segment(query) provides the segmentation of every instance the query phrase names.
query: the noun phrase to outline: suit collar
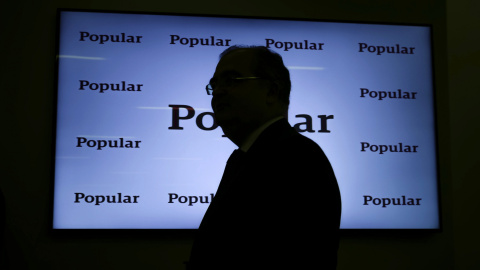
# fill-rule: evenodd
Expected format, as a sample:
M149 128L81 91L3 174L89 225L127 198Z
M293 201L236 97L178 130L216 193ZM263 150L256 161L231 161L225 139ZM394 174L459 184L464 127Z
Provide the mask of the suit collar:
M279 116L274 118L273 118L263 124L258 128L251 133L246 139L244 143L239 147L240 151L247 152L257 139L264 130L274 123L283 118L283 116Z
M273 123L264 130L258 137L247 152L248 155L251 155L263 150L267 149L273 146L281 147L280 143L283 140L298 133L293 129L285 118L283 118Z

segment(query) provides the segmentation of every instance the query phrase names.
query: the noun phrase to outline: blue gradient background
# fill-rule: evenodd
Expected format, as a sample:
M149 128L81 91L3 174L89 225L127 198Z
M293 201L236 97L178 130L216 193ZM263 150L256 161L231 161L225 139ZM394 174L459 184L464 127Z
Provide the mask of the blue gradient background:
M185 229L197 228L208 205L198 203L192 206L179 203L168 204L168 193L190 196L206 196L215 193L229 155L237 147L226 138L222 138L222 130L204 131L196 126L195 119L198 114L211 111L210 98L203 88L214 72L219 53L227 47L171 45L170 34L184 37L233 39L231 44L246 44L265 45L266 37L274 40L325 43L322 51L273 49L281 54L291 73L292 87L289 121L293 125L305 120L294 115L309 114L313 118L313 130L320 130L320 120L316 115L334 115L334 119L328 120L329 133L301 133L321 145L332 164L341 190L343 208L341 228L387 229L439 228L438 212L436 152L430 34L430 27L249 19L71 12L62 12L60 24L59 68L54 207L54 228L92 228ZM75 191L91 195L141 195L137 204L100 204L74 203ZM142 141L140 149L128 149L76 147L77 137L99 140L122 138ZM142 92L123 92L79 90L79 79L94 82L143 84ZM79 41L81 30L94 34L121 34L143 36L141 44ZM384 153L361 152L361 141L376 144L399 144L418 145L418 153ZM382 198L402 197L422 198L421 206L399 206L363 205L363 195ZM359 53L359 42L375 45L415 47L414 55ZM378 91L405 91L418 93L416 100L360 98L360 87ZM168 130L172 123L171 103L195 107L194 119L179 121L184 130ZM204 124L209 127L212 121L207 115ZM180 115L185 116L187 111L181 108ZM311 214L321 217L320 212Z

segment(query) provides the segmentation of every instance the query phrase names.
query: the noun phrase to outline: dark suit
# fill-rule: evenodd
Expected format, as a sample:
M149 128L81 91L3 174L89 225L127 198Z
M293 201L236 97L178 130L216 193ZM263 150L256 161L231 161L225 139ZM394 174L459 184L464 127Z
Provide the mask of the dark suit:
M261 133L247 153L234 152L227 163L225 171L214 199L207 211L198 230L187 269L334 269L336 265L336 257L338 246L338 232L341 210L340 194L333 170L326 156L316 143L296 132L284 118L274 123Z

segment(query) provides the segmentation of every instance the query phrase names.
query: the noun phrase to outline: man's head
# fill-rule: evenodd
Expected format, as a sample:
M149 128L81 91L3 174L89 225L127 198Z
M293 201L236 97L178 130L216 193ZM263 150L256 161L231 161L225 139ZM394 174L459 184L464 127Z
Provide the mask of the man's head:
M281 56L264 47L254 46L232 46L222 53L214 75L210 83L214 87L213 96L211 104L215 114L217 123L221 126L227 136L236 143L232 137L239 136L251 132L267 121L277 116L283 116L287 117L291 84L288 70L284 65Z

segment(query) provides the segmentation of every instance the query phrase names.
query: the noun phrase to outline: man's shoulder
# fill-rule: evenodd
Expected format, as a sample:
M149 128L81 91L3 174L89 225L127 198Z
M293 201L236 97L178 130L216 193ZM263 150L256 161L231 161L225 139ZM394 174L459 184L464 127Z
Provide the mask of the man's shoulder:
M313 152L311 153L320 152L323 154L323 150L321 148L316 142L309 138L299 133L292 127L290 125L286 119L283 119L273 124L272 129L267 131L270 134L266 134L273 147L294 152Z
M267 164L273 163L281 166L286 164L289 167L296 164L329 164L328 159L320 146L313 140L299 133L284 119L282 119L274 123L263 132L247 153L250 159Z
M291 146L296 148L297 149L299 148L303 150L320 151L321 151L321 148L316 142L309 138L299 133L295 130L293 128L291 129L295 132L290 136L286 137L283 141L284 145L287 146Z

